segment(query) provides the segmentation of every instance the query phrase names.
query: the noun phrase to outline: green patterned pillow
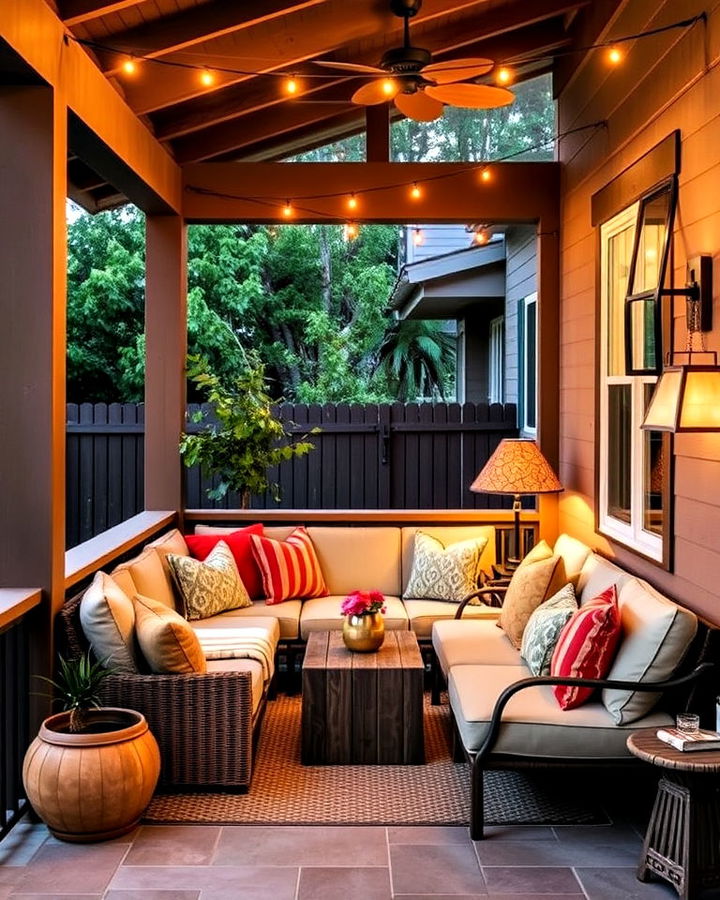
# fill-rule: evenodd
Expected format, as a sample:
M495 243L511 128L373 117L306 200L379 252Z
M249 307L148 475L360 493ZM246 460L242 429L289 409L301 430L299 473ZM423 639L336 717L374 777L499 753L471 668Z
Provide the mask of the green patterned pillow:
M483 537L457 542L445 547L441 541L418 530L415 535L414 550L412 569L403 595L403 599L431 599L459 603L470 593L477 589L477 584L480 571L480 560L488 539Z
M188 556L168 554L167 560L183 605L183 614L187 620L203 619L232 609L252 606L252 602L238 572L238 568L228 544L220 540L203 562Z
M541 605L531 614L522 636L521 655L533 675L549 675L551 658L563 627L578 608L573 585L567 584Z

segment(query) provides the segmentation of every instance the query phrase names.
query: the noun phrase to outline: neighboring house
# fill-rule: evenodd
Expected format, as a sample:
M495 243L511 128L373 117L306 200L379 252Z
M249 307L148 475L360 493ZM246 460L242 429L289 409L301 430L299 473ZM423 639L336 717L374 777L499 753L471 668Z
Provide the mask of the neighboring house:
M493 226L493 237L483 247L474 242L472 233L463 225L411 226L405 229L405 258L389 303L399 319L432 319L453 322L457 340L456 399L460 402L516 403L518 407L518 426L531 436L536 431L536 310L537 306L535 232L534 226ZM419 229L422 242L415 243Z

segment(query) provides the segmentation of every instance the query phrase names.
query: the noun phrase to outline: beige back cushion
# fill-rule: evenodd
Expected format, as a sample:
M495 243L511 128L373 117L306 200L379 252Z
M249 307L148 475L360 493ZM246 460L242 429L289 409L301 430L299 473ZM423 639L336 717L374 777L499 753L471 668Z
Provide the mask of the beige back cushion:
M329 593L333 595L344 595L356 589L367 590L375 589L389 595L398 596L401 592L400 561L400 529L395 527L355 527L315 526L307 529L316 551Z
M415 540L415 534L419 530L443 543L445 547L451 544L480 537L485 537L487 542L480 559L480 568L490 573L491 565L496 561L495 548L495 530L494 526L471 525L467 526L429 526L402 527L401 532L402 579L402 586L407 585L412 569Z
M284 541L295 529L298 525L292 525L288 526L265 526L263 534L266 537L275 540ZM198 535L219 534L226 534L236 531L240 528L245 527L240 525L232 526L214 526L196 525L194 533Z
M619 596L622 587L632 576L611 562L592 552L583 564L577 584L576 593L578 601L581 605L598 596L611 586L615 585Z
M152 547L147 547L140 555L120 565L111 573L114 577L118 574L125 571L129 573L136 588L136 592L160 602L170 609L175 609L175 597L170 574L156 549Z
M112 579L127 596L128 598L132 598L137 592L137 588L128 569L116 569L112 574Z
M669 600L644 581L631 577L623 585L619 592L618 601L622 627L622 640L607 678L645 682L655 682L669 679L682 660L697 630L697 618L693 613ZM615 690L603 690L602 701L616 724L628 724L646 715L659 701L662 694Z
M175 555L186 556L190 555L185 539L181 532L177 529L173 529L146 545L148 547L156 549L163 560L170 553Z
M584 564L591 552L590 548L585 544L578 540L566 534L561 534L556 541L553 550L553 555L560 556L563 560L565 568L565 573L569 583L576 587Z

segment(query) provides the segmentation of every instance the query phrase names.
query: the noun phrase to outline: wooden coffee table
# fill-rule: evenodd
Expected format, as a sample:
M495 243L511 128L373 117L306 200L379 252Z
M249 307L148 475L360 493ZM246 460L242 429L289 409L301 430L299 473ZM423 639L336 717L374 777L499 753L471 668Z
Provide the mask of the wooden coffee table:
M355 653L346 649L340 631L312 633L308 638L302 673L302 762L307 765L338 764L424 764L423 705L424 668L415 633L408 631L387 631L383 646L375 653Z
M704 888L720 887L720 785L718 779L720 768L720 751L679 751L656 737L656 728L636 731L627 738L627 747L636 757L662 768L663 772L645 839L637 876L640 881L647 881L654 875L667 881L675 887L682 900L694 900Z

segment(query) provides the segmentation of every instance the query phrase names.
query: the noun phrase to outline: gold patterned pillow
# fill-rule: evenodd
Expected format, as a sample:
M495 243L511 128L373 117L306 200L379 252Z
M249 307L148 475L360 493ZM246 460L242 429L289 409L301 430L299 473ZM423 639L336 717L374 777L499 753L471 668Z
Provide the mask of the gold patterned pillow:
M523 633L532 613L544 602L555 594L567 583L563 562L560 557L552 556L518 567L515 571L506 592L501 612L497 624L505 633L515 648L521 649Z
M203 562L188 556L168 554L167 560L183 604L183 613L188 620L204 619L228 610L252 606L252 602L240 577L237 565L227 543L220 540Z
M476 590L480 569L480 559L487 542L486 536L453 543L446 547L441 541L419 530L415 535L413 562L407 585L403 594L403 599L433 599L459 603L470 593Z

